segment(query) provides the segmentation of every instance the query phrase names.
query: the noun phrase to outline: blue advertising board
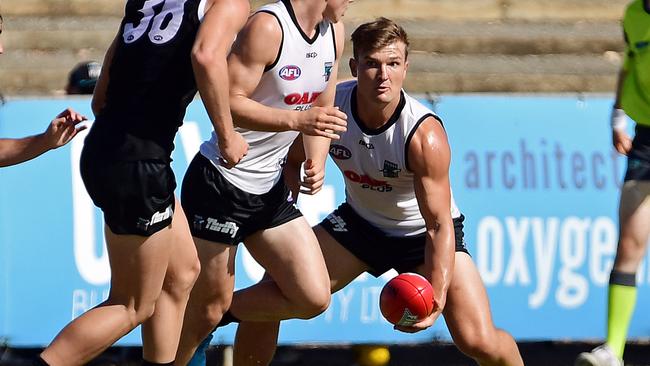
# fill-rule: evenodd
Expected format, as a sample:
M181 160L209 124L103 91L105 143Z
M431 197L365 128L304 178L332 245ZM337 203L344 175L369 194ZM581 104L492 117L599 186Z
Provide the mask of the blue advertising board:
M604 338L607 282L616 247L618 194L626 161L612 150L608 122L611 99L602 97L469 95L440 97L432 107L443 118L452 149L451 179L455 198L466 219L465 236L468 247L487 288L496 325L512 333L519 340ZM102 214L92 204L79 177L78 161L83 141L82 135L68 145L21 165L0 169L0 340L12 346L45 346L67 322L101 302L107 296L110 271L103 239ZM308 321L286 321L279 336L282 343L329 343L416 342L450 338L443 321L418 334L397 333L381 316L378 306L379 291L392 272L377 279L365 274L333 296L330 308L323 315ZM53 116L68 105L90 116L88 98L63 100L15 99L0 107L0 137L18 137L42 132ZM177 135L173 166L178 182L202 141L209 136L211 126L199 100L190 104L185 123ZM299 206L311 224L315 224L345 199L343 181L334 164L328 161L326 185L319 195L299 198ZM236 288L246 287L260 279L263 271L243 247L238 251ZM649 271L645 260L638 272L638 310L650 306ZM650 322L637 313L629 331L632 338L650 336ZM229 326L216 332L215 343L232 343L235 327ZM140 345L139 333L133 332L118 342L122 345Z

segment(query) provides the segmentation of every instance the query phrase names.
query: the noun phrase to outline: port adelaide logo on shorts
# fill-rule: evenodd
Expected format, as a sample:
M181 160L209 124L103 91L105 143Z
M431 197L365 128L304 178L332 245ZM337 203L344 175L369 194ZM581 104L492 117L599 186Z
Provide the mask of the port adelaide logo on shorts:
M294 65L286 65L279 70L279 76L284 80L290 81L298 79L301 75L301 70L298 66Z
M351 151L342 145L334 144L330 146L329 154L333 157L333 158L341 160L346 160L350 158L351 158Z

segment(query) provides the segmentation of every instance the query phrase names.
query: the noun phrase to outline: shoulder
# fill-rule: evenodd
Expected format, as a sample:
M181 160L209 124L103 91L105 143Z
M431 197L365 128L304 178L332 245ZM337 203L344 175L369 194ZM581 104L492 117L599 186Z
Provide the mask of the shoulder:
M237 36L232 52L237 55L246 55L245 59L255 60L262 63L270 63L276 58L279 48L283 41L283 31L278 19L273 14L262 11L258 12L250 16L244 27Z
M450 149L446 133L439 118L432 114L424 116L414 128L407 147L407 168L415 172L438 167L448 170L450 159Z

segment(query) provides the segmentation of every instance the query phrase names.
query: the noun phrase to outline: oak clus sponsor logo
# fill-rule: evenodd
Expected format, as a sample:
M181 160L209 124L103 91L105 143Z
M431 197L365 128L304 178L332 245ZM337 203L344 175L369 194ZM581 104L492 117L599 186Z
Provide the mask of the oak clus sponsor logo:
M374 191L383 192L388 192L392 191L392 186L385 181L381 180L377 180L365 174L360 174L350 170L344 171L344 176L352 182L360 184L363 189L369 189Z
M295 80L299 78L301 74L301 70L298 66L294 65L287 65L283 67L282 67L279 72L279 76L284 80L290 81Z
M350 150L345 147L341 145L336 144L332 144L330 148L329 153L333 158L341 160L346 160L350 158L351 158L351 154Z
M301 93L291 93L285 96L284 99L285 104L293 106L294 105L301 105L312 104L322 92L303 92Z

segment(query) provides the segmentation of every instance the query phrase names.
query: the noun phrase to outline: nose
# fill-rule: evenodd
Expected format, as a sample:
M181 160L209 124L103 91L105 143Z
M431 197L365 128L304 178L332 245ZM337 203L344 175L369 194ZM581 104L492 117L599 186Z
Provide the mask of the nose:
M387 65L383 64L382 64L379 70L380 71L378 77L382 80L387 80L388 78L388 74Z

